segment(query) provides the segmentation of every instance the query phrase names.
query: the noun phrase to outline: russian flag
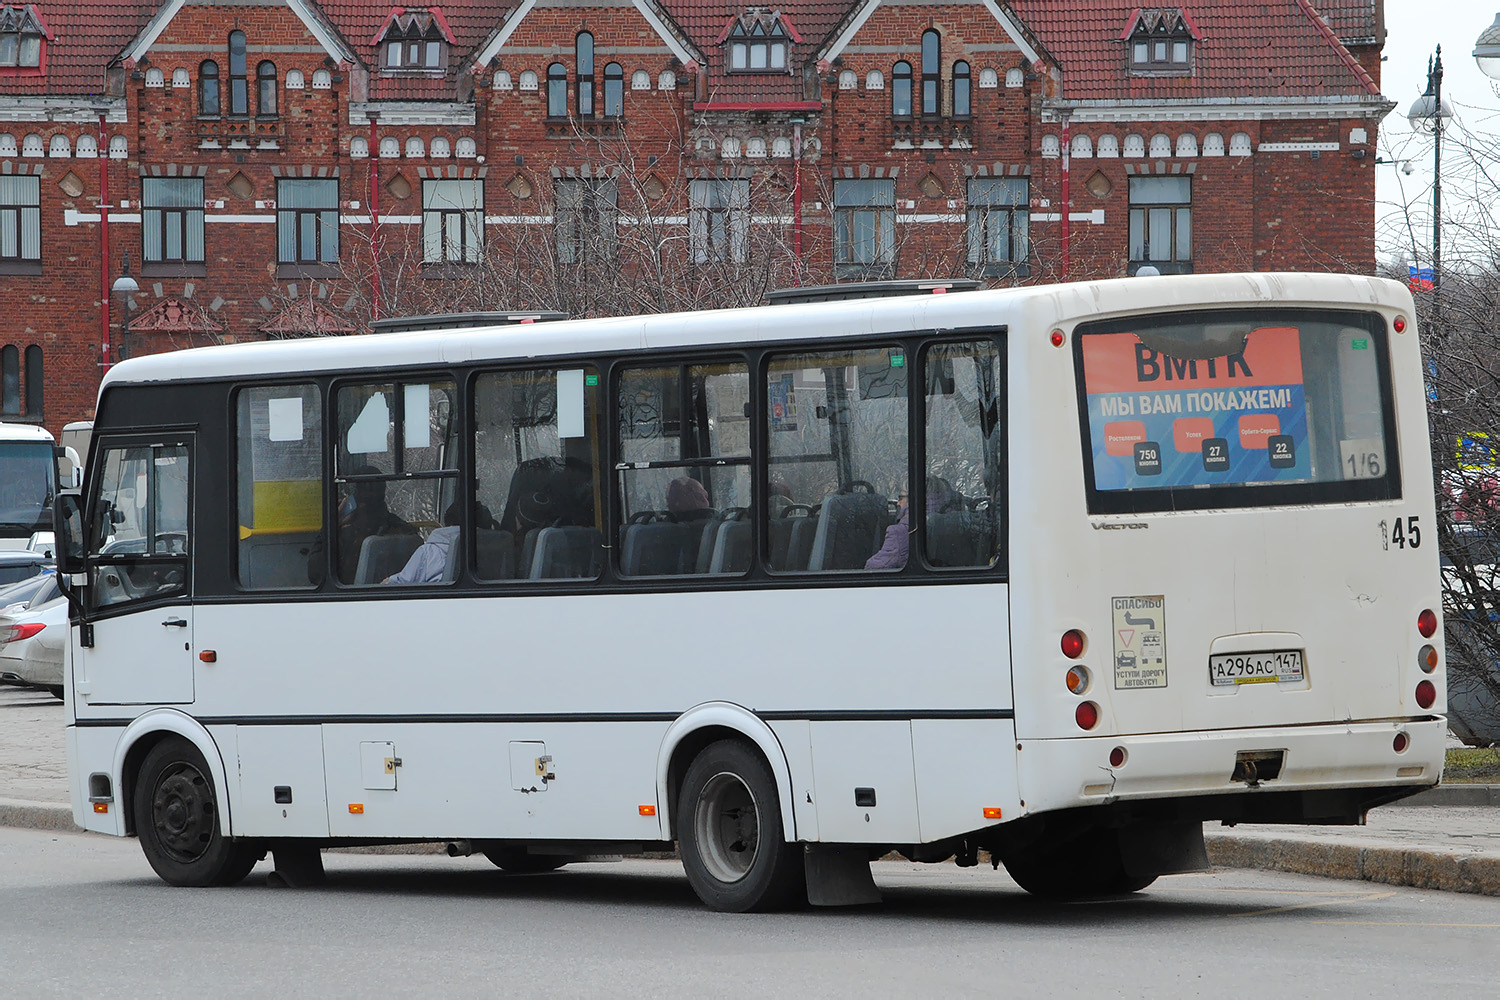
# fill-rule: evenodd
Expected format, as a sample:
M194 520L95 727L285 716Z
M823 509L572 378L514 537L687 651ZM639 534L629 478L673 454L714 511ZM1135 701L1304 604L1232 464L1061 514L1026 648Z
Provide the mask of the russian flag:
M1411 291L1433 291L1435 283L1435 273L1433 268L1420 268L1409 265L1409 276L1408 283Z

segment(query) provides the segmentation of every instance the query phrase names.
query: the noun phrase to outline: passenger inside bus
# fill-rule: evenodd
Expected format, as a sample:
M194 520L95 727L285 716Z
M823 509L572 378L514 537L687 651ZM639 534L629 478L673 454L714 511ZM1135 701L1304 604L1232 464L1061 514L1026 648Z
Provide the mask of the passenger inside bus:
M375 550L383 547L366 545L369 540L389 537L402 539L385 547L406 549L397 557L402 563L419 544L417 529L389 510L386 504L386 482L379 480L362 480L352 484L340 506L337 536L336 564L339 581L348 585L358 582L358 571L362 561L369 563ZM309 579L316 584L323 580L324 547L321 533L309 552ZM358 476L380 476L382 471L372 465L360 465L351 474ZM375 582L386 574L375 575L367 571L365 582Z
M866 561L865 568L871 570L900 569L905 566L909 555L911 526L910 521L909 492L903 487L897 500L899 512L896 522L887 528L882 547ZM964 508L963 498L954 492L950 483L941 477L929 476L926 480L926 494L925 505L929 520L929 532L933 515L947 513Z
M460 501L455 500L445 509L442 526L433 530L411 555L401 570L382 579L381 583L414 585L448 583L456 579L461 550L460 539L462 514ZM482 532L493 531L496 525L487 507L477 503L474 511L476 528Z

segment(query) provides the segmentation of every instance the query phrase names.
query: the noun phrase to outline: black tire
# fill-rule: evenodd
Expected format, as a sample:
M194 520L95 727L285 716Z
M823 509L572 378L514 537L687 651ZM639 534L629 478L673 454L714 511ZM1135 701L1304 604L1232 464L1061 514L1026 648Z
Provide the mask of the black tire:
M498 847L482 851L495 866L508 873L515 874L533 874L549 872L560 868L574 859L565 855L534 855L519 847Z
M137 835L148 862L163 880L175 886L228 886L242 881L264 853L258 843L223 836L216 793L205 758L191 742L176 736L163 739L148 752L139 770L134 792L133 810Z
M720 912L748 912L780 909L806 902L805 871L800 846L783 841L783 825L776 782L770 769L757 750L738 740L723 740L709 745L693 760L684 777L677 804L675 828L684 870L694 891L707 906Z
M60 685L52 685L47 687L47 691L53 696L59 700L65 700L64 688Z
M1156 880L1157 874L1133 875L1127 872L1122 861L1117 832L1109 829L1094 829L1077 838L1034 846L1022 851L1004 854L1002 859L1012 879L1028 893L1054 901L1079 901L1125 895L1144 889Z

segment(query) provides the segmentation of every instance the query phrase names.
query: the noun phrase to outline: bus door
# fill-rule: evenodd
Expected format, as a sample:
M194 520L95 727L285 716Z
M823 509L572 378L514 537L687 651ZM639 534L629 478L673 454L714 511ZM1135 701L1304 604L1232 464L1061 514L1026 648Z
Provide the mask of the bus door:
M170 704L194 701L193 619L190 596L192 434L167 436L101 437L97 443L97 461L91 481L88 517L84 638L75 658L74 684L78 701L93 704Z

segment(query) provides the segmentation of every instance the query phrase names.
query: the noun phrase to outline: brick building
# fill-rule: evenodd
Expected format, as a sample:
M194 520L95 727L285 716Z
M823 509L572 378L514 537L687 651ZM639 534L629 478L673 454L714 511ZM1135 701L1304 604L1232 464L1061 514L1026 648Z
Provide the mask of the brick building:
M1372 270L1375 129L1392 106L1378 92L1383 0L1187 0L1181 6L1141 8L1126 0L795 0L770 8L717 0L461 0L425 8L309 0L46 0L0 7L0 309L10 319L0 340L0 418L60 425L90 416L102 366L123 355L225 341L360 332L374 316L459 308L560 308L578 314L753 302L775 284L972 273L996 284L1119 275L1149 263L1164 271L1252 269ZM110 295L127 268L138 290Z

